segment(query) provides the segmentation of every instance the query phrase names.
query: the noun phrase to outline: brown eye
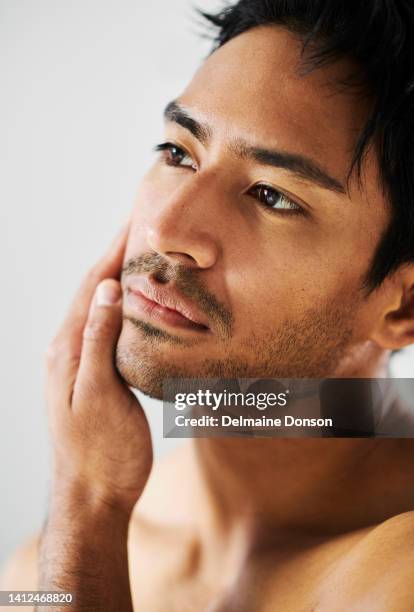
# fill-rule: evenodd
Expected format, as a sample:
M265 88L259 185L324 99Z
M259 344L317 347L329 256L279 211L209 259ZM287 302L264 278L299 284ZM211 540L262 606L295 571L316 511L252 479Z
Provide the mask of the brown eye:
M168 154L170 159L172 163L179 165L183 160L185 157L185 152L181 149L175 146L171 146L168 150Z
M187 167L196 170L196 165L190 155L182 148L170 142L166 142L155 147L155 150L163 153L163 157L167 165L181 167Z
M265 184L257 184L249 192L249 194L255 197L267 208L278 211L302 212L302 208L278 190Z

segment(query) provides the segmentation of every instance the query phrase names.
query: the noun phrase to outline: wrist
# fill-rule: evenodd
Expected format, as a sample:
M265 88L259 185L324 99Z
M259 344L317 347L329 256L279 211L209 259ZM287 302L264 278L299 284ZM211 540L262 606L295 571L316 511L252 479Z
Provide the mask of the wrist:
M128 572L128 542L129 516L124 512L101 501L80 483L60 483L51 492L48 516L43 528L39 555L39 587L44 590L64 590L76 593L76 610L132 610Z
M51 490L49 511L52 515L56 513L60 515L72 516L76 516L78 521L81 519L102 522L115 522L128 525L134 505L124 502L108 492L100 490L98 487L78 478L65 479L55 476Z

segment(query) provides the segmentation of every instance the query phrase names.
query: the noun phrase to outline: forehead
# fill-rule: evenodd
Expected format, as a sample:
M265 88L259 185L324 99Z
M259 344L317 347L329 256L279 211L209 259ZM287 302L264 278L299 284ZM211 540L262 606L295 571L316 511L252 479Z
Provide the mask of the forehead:
M316 158L337 173L346 176L356 141L368 113L368 100L363 101L348 89L338 86L338 81L345 79L354 68L350 61L343 60L311 72L306 76L300 72L302 43L298 37L283 28L275 26L266 26L253 29L235 38L213 53L203 64L181 97L180 102L191 109L195 115L211 124L217 138L244 138L259 145L273 146Z

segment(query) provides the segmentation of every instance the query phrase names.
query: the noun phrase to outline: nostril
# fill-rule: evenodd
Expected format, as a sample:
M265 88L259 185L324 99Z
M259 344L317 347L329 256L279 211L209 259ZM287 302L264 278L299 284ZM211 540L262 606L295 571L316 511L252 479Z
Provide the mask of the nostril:
M165 257L166 256L172 259L176 262L182 263L188 265L197 265L197 262L195 258L190 255L186 253L180 252L173 252L169 251L165 253Z

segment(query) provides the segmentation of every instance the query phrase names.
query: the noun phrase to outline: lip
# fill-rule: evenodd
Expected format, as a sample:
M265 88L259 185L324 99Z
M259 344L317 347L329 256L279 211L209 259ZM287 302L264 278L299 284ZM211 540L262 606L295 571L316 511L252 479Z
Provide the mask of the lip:
M128 278L125 284L125 302L140 316L171 327L201 332L205 332L209 331L209 327L208 322L201 312L192 304L182 296L174 286L170 284L161 286L156 285L147 278L140 276Z

